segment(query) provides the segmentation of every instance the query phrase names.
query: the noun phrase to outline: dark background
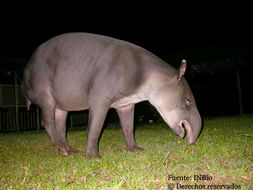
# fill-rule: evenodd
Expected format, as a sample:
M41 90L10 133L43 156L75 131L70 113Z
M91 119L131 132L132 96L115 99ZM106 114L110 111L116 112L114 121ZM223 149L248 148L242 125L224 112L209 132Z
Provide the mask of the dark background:
M198 4L189 6L184 4L178 6L166 4L162 5L154 2L137 5L130 2L119 2L111 7L97 2L93 5L85 4L81 5L65 4L51 5L37 2L37 5L6 5L2 7L1 16L0 43L1 71L16 70L21 76L23 67L36 47L53 36L69 32L87 32L105 35L128 41L143 47L160 57L176 68L180 65L182 59L187 59L188 67L186 77L191 86L202 116L239 115L239 108L236 75L236 68L240 71L243 104L245 113L253 113L252 72L253 65L252 58L252 22L250 10L246 6L238 5L214 5L210 4L202 5ZM1 74L1 83L5 83L9 79ZM142 104L136 109L141 111L147 105Z

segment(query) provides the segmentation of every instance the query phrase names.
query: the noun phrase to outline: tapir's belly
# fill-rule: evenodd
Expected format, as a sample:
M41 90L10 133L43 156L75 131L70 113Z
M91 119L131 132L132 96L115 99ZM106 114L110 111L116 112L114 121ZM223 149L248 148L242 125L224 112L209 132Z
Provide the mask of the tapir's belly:
M85 96L70 96L66 99L56 99L56 107L63 110L68 111L79 111L88 109L88 104L87 100Z
M59 85L53 89L53 95L55 99L56 104L56 108L57 107L63 110L70 111L78 111L88 109L88 95L86 91L82 88L82 86L76 84L74 85L67 85L63 83L60 85Z

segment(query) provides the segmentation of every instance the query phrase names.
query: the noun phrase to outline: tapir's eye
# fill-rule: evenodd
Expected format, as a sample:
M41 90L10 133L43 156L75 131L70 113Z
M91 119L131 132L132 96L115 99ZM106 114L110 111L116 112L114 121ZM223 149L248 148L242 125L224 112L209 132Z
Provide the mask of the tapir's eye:
M185 100L185 104L188 106L190 106L190 101L187 97Z

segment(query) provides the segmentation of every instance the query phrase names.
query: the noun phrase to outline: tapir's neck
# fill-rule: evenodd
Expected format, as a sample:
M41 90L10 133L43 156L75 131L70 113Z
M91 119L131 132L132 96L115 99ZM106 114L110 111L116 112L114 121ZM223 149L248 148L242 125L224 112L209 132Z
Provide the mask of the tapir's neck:
M146 83L147 87L142 89L144 89L143 93L147 94L147 100L152 101L153 95L159 91L164 84L173 83L173 79L177 73L177 70L162 60L155 56L150 56L150 60L147 65L148 65L147 76L147 81Z
M146 98L151 104L155 106L157 101L157 95L165 86L173 83L173 74L169 72L167 74L162 72L161 73L156 71L155 71L150 75L150 79L148 83L147 84L147 88L144 88L143 93Z
M136 104L136 103L144 101L149 100L149 89L151 85L147 81L147 83L143 85L134 93L130 95L119 99L110 106L114 108L115 108L127 106L131 104Z
M126 106L130 104L135 104L139 102L146 101L148 101L155 106L153 103L155 102L155 95L159 90L161 85L170 80L176 71L175 69L166 63L158 59L155 59L156 62L146 62L145 67L146 67L145 71L145 75L146 77L144 81L145 81L134 93L126 97L124 97L118 100L111 105L111 107L115 107L114 108Z

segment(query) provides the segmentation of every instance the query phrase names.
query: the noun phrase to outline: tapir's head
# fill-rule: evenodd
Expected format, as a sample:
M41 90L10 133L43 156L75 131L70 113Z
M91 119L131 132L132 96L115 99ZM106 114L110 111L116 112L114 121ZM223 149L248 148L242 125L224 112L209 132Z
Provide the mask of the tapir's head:
M194 97L188 84L184 78L184 74L186 69L186 62L187 61L183 60L178 72L174 73L172 77L167 81L163 77L158 79L157 84L152 93L152 97L150 101L156 108L164 120L172 129L174 133L178 135L183 138L185 134L184 126L187 131L188 144L194 144L198 138L201 128L202 124L200 115L197 108Z

